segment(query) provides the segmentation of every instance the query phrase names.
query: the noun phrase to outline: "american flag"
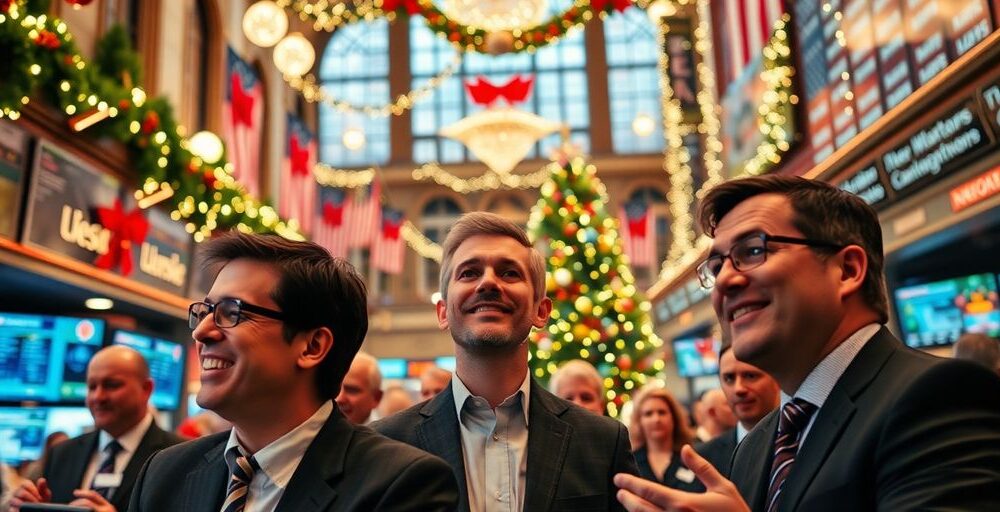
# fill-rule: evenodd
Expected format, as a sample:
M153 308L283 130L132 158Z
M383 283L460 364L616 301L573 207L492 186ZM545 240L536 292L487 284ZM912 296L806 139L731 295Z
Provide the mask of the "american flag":
M401 235L401 229L404 219L402 211L387 207L381 207L381 225L378 233L374 238L372 249L372 266L377 269L390 274L398 274L402 271L404 255L404 241Z
M287 114L287 135L280 179L279 213L286 218L293 218L299 221L302 231L312 233L313 227L317 184L312 175L312 169L316 161L317 147L315 138L305 125L302 120L292 114Z
M348 243L350 247L370 247L379 227L381 219L381 194L379 181L373 180L371 184L358 190L348 210L347 218L348 234Z
M316 210L316 216L313 233L313 238L315 242L324 247L335 257L346 257L348 252L346 220L346 211L349 207L351 200L344 189L322 186L318 188L319 201Z
M656 256L656 234L653 215L645 201L631 201L622 208L620 213L621 221L621 232L625 252L633 266L644 266L653 264Z
M724 17L724 54L728 62L729 82L739 77L750 61L759 57L772 34L774 22L778 20L785 10L783 0L724 0L724 6L716 11Z
M263 145L263 90L261 82L253 68L239 57L232 48L228 48L227 71L227 82L224 107L223 134L227 149L227 157L233 165L233 175L246 189L249 194L259 198L260 186L260 156Z

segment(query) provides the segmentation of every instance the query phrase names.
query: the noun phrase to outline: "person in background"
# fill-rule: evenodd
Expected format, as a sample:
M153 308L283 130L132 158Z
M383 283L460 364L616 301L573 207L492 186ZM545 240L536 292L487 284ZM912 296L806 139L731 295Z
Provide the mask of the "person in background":
M704 396L711 390L704 390L698 395L697 399L690 403L690 411L694 426L694 436L696 442L706 442L712 439L706 425L707 421L705 413L705 407Z
M780 389L776 381L758 368L737 360L728 343L720 349L719 373L720 385L727 401L738 421L735 427L721 434L711 441L695 447L697 452L708 461L723 475L729 475L732 456L737 446L752 428L769 413L778 407L780 399Z
M596 369L589 362L582 360L571 360L562 364L551 377L549 383L549 391L559 397L576 404L599 415L605 415L606 408L603 390L603 381Z
M27 480L34 481L43 476L43 473L46 462L49 458L52 450L55 446L70 439L68 435L62 431L56 431L49 434L46 438L42 453L39 459L32 462L24 469L21 476Z
M421 387L420 392L421 400L428 400L432 398L449 386L452 377L452 373L446 370L436 366L431 366L424 371L420 378Z
M450 385L434 398L372 425L376 431L441 456L450 464L462 492L459 511L508 510L542 512L557 510L620 510L610 478L617 472L636 472L628 447L627 429L616 421L586 411L554 396L530 377L527 339L531 329L545 327L553 304L545 294L545 262L520 226L500 216L482 212L465 214L451 229L443 245L440 285L441 298L435 307L440 328L449 330L455 342L456 371Z
M367 353L359 352L355 358L343 382L340 393L336 396L336 403L347 419L353 423L362 425L374 420L372 412L377 409L383 395L381 388L382 377L376 359Z
M713 187L702 200L699 215L703 231L713 239L708 257L696 268L702 286L712 289L712 305L736 358L770 373L782 390L782 408L764 418L737 447L729 481L690 448L681 454L709 490L701 494L685 493L628 475L617 475L618 498L630 510L824 511L845 510L993 510L1000 497L1000 377L971 363L935 357L907 347L886 329L889 309L884 272L883 239L878 214L859 197L828 183L785 175L767 175L728 181Z
M652 383L640 389L633 399L632 416L630 424L631 445L641 477L655 481L672 488L696 492L705 490L692 471L683 465L680 455L681 448L692 443L694 438L684 411L679 403L668 390Z
M703 414L703 424L705 433L707 437L707 442L716 438L724 432L735 427L737 423L737 419L728 403L724 391L718 388L714 388L704 392L701 399Z
M378 409L378 413L381 418L385 418L410 407L415 403L408 390L398 384L396 385L391 385L386 389L384 393Z
M965 333L956 342L953 347L953 356L955 359L971 361L985 367L991 371L1000 374L1000 341L981 333Z
M271 510L350 511L448 511L454 509L458 493L455 480L445 463L438 458L386 438L348 421L333 402L368 329L366 288L361 277L347 261L332 256L316 243L289 240L276 235L252 235L231 231L202 245L207 265L217 273L207 298L190 304L188 319L202 369L196 403L232 422L234 428L165 450L151 458L138 477L130 504L131 512Z
M212 411L202 410L196 414L185 418L177 428L176 433L182 437L189 440L194 439L229 430L233 425Z
M159 428L148 405L153 388L147 363L139 352L126 346L109 346L98 351L88 363L86 404L94 418L95 431L57 444L46 459L41 479L23 481L11 500L11 510L18 511L21 504L53 502L89 508L99 512L128 511L129 497L141 467L157 451L184 440Z

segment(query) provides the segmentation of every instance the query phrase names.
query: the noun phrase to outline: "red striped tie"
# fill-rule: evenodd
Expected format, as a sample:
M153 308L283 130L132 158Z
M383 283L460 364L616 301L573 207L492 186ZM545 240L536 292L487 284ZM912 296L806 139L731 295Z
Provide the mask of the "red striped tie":
M784 405L781 411L777 435L774 446L774 456L767 498L767 512L773 512L777 510L783 485L792 468L799 445L800 435L808 424L811 417L816 411L816 406L800 398L794 398Z

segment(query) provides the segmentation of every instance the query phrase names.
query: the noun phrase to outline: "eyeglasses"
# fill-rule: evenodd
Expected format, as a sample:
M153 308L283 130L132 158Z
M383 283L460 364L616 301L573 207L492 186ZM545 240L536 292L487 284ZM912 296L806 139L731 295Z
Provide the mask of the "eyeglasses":
M710 289L714 287L716 280L727 258L731 261L735 270L743 272L758 267L766 261L769 242L804 245L839 250L845 246L828 242L801 238L772 235L762 233L741 240L735 243L727 254L715 254L710 256L697 267L697 275L703 288Z
M214 313L213 320L216 326L222 328L235 327L244 316L243 311L247 311L277 320L285 320L282 312L254 305L235 298L224 298L214 304L200 301L192 303L189 307L188 322L191 329L195 329L207 315Z

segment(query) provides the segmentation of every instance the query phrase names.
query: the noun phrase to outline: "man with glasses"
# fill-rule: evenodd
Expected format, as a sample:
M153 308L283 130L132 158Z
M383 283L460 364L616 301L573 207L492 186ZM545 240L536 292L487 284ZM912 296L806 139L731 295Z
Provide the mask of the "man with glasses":
M323 248L312 243L290 241L276 236L234 233L206 243L207 262L219 270L207 299L190 305L189 320L202 368L197 403L233 423L233 429L163 451L151 459L140 474L130 505L131 511L203 510L452 510L457 500L457 485L446 464L440 459L351 424L336 407L333 400L368 328L365 285L348 262L331 257Z
M906 347L887 330L888 304L883 276L882 235L876 213L858 197L824 183L795 177L769 176L730 181L712 189L701 204L700 220L705 232L714 238L709 258L697 268L703 286L712 288L712 304L736 357L771 374L782 389L781 408L763 419L736 449L729 481L687 446L681 456L709 490L703 494L684 493L625 475L617 475L618 499L630 510L809 510L988 510L1000 503L1000 378L968 363L936 358Z

